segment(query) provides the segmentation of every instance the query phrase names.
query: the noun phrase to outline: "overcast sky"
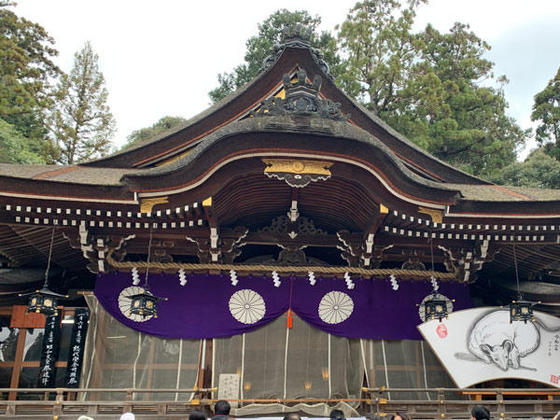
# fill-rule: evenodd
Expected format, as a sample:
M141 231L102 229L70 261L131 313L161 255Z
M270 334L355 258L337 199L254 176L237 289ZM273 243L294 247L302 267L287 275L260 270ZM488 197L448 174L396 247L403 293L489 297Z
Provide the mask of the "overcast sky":
M277 9L304 10L322 17L324 30L331 30L342 21L356 0L338 0L332 3L321 0L254 1L250 0L227 1L149 0L17 0L16 13L43 26L54 39L60 54L56 61L65 72L71 71L74 53L89 39L100 58L100 68L104 74L109 92L109 104L119 127L113 142L121 146L133 130L149 126L166 114L189 118L204 110L210 103L207 93L217 85L217 73L230 70L243 60L246 40L257 32L257 25ZM505 74L511 80L506 89L506 98L510 105L509 114L518 120L522 127L531 127L530 116L533 97L554 75L560 65L560 0L433 0L419 8L416 27L420 29L430 22L440 31L446 31L457 21L470 24L475 33L493 47L487 57L495 62L495 75Z

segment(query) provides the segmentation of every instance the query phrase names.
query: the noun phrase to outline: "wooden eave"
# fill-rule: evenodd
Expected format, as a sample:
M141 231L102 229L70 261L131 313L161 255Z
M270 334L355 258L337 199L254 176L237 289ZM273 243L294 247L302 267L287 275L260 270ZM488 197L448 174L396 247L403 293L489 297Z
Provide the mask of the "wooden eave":
M255 117L233 123L209 135L199 147L189 155L171 164L124 176L123 180L141 197L154 196L189 190L202 182L210 182L209 176L222 166L232 164L239 160L254 157L281 157L302 158L331 161L336 164L345 163L366 169L379 178L396 194L428 205L444 206L454 203L458 194L458 190L445 188L445 185L425 180L408 170L392 152L378 140L367 133L345 122L330 121L316 118L268 117L262 118ZM224 174L225 179L232 175ZM366 187L369 181L363 180ZM259 171L263 172L263 163Z
M529 195L502 187L491 185L468 186L459 184L446 184L430 181L413 173L380 141L366 132L349 123L308 117L277 116L248 118L230 124L208 135L193 153L165 166L144 169L120 170L111 179L112 184L95 184L93 179L81 184L70 182L73 178L57 179L55 168L30 178L2 176L0 203L7 212L0 211L0 221L11 223L48 224L50 220L59 219L73 227L85 217L92 223L115 222L131 223L135 227L144 217L140 208L143 201L166 197L164 202L155 206L152 217L165 219L170 215L180 215L199 226L205 219L196 206L208 197L218 194L229 185L230 180L250 176L265 181L263 157L303 158L330 161L335 165L333 178L356 182L366 191L375 192L371 203L382 203L389 208L412 217L419 217L422 224L427 215L419 215L421 206L440 210L444 223L452 230L462 230L461 225L496 225L499 232L505 224L538 226L556 222L560 215L560 200L535 200ZM263 186L252 190L247 200L254 204L271 193ZM485 193L489 198L495 198L501 192L500 201L465 199L460 189L468 187L470 197ZM77 179L84 170L88 177L108 170L104 168L72 168ZM332 196L327 190L324 195Z
M285 48L275 64L240 89L189 121L179 129L147 142L109 157L88 163L87 165L99 167L143 167L150 166L181 153L200 142L202 138L207 136L216 130L244 116L259 105L261 101L270 96L280 88L283 74L293 72L298 68L304 68L311 79L315 75L320 75L323 80L320 93L325 97L341 104L342 111L350 116L352 123L373 135L393 151L403 162L429 178L447 182L484 185L489 183L471 175L458 170L432 156L392 129L373 114L351 99L335 85L328 75L323 72L308 48Z

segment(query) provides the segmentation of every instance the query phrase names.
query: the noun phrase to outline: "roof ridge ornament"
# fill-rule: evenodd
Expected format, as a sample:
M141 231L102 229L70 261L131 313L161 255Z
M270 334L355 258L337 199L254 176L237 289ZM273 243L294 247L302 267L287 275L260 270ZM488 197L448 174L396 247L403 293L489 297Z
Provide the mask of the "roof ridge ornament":
M341 104L327 99L322 99L319 95L322 79L320 75L315 75L311 84L307 80L307 73L303 68L296 72L297 78L296 82L292 82L289 74L283 74L283 83L286 94L285 99L277 97L270 97L261 102L260 107L251 113L251 116L271 116L288 115L311 116L341 121L345 121L349 118L340 111Z
M312 47L311 40L313 32L311 27L299 23L297 24L284 26L282 30L281 42L274 45L272 54L268 56L263 60L263 64L259 72L262 72L268 70L275 63L286 48L301 48L309 50L315 62L326 75L332 80L334 79L330 72L329 66L324 59L323 54L320 49Z

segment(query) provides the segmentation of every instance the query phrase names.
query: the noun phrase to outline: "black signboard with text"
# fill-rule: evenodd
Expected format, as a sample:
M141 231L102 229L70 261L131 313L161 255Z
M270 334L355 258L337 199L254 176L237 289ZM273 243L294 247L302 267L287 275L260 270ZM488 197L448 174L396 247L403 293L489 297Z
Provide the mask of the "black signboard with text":
M41 356L38 383L38 387L43 388L55 388L56 368L55 364L58 358L60 335L60 312L56 315L51 315L46 317L45 327L43 336Z
M74 323L71 340L65 379L65 386L76 388L79 386L81 373L87 329L88 328L89 312L86 308L75 309Z

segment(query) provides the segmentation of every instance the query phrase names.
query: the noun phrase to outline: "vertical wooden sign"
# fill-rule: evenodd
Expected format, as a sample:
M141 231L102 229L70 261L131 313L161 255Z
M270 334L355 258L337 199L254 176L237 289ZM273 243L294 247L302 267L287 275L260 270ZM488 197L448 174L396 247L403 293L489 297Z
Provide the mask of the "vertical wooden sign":
M87 329L88 328L89 312L85 307L80 309L76 309L74 317L74 324L71 339L65 381L65 386L77 388L79 385L81 373Z
M51 388L55 387L56 369L55 365L58 357L60 337L60 310L57 315L53 315L46 317L45 329L43 338L39 374L38 387L43 388Z

